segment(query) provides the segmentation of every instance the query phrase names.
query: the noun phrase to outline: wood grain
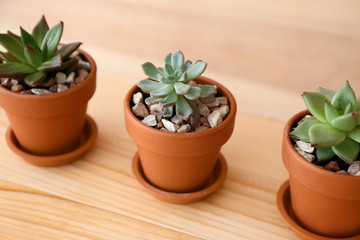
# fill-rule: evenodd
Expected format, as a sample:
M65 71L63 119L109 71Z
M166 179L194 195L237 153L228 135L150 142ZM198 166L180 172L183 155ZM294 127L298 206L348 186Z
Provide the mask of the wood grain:
M321 85L338 90L348 79L358 94L360 91L360 27L359 2L355 0L344 1L330 0L305 1L267 0L246 1L228 0L192 0L176 1L154 0L61 0L0 0L0 33L9 30L17 32L20 25L29 31L43 13L51 26L61 20L65 22L64 42L80 41L84 43L82 47L94 57L98 65L98 85L96 94L90 102L88 111L98 124L99 136L95 145L82 159L68 166L46 169L34 167L24 162L11 152L6 145L4 136L8 123L4 112L0 110L0 147L0 239L224 239L279 240L298 239L283 222L276 208L275 201L277 189L288 177L280 157L281 137L284 121L305 107L299 94L304 90L310 91ZM131 172L131 159L137 147L127 134L124 123L122 101L128 88L144 77L140 65L148 60L160 65L165 54L180 48L187 58L194 60L200 58L209 63L205 75L222 83L231 90L237 99L239 112L233 136L222 150L229 166L228 178L221 189L203 201L185 206L163 203L153 198L136 182Z

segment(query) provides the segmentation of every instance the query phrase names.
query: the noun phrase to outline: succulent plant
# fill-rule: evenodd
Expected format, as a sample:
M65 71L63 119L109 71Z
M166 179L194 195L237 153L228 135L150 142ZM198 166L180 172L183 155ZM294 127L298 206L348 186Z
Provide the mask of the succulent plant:
M24 80L27 85L31 87L46 83L49 79L49 75L54 72L60 71L64 71L76 65L78 60L75 58L70 58L70 56L82 43L77 42L64 45L59 48L58 47L63 31L63 22L61 22L50 29L49 28L44 16L43 15L32 31L32 35L20 27L21 36L19 36L9 31L5 34L0 34L0 43L8 52L0 52L0 56L5 62L5 63L0 64L0 77L14 78L15 79Z
M195 100L201 97L208 97L216 94L216 90L214 86L208 85L198 85L194 86L187 84L192 80L200 76L205 70L208 63L198 60L193 63L190 60L184 61L184 54L179 50L173 53L169 53L164 60L164 68L158 68L149 62L144 63L142 66L144 72L150 79L141 80L137 85L145 92L150 93L150 97L146 98L145 101L147 104L156 103L160 103L162 105L164 113L169 112L171 113L174 105L176 106L176 114L180 117L184 119L188 118L196 110L194 106L194 100Z
M358 155L360 148L360 97L358 100L355 94L348 81L347 83L337 92L322 88L318 88L317 92L306 92L302 95L306 105L312 116L304 118L300 124L289 135L295 139L299 139L306 142L310 142L316 149L316 156L319 161L329 160L337 155L340 159L350 164L355 161Z

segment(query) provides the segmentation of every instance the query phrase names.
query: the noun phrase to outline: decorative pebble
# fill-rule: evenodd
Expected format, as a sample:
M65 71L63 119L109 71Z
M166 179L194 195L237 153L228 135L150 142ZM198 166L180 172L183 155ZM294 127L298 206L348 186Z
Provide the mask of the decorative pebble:
M147 125L153 127L157 125L156 116L154 115L148 115L148 116L144 118L141 122L142 122Z
M204 104L203 103L199 103L198 106L199 111L200 115L205 116L203 117L208 117L210 115L210 111L208 107Z
M55 78L56 83L60 84L64 84L66 82L66 78L67 78L65 73L59 72L57 72Z
M171 121L175 124L179 125L183 120L183 119L176 115L174 115L171 119Z
M299 147L295 146L295 148L300 155L304 157L307 161L311 162L315 160L315 156L309 153L307 153L301 150Z
M137 116L139 117L143 117L143 118L148 116L149 114L149 113L146 107L143 103L139 103L135 105L132 108L133 113ZM155 123L154 127L156 125Z
M22 85L18 84L19 85L13 85L11 88L12 91L20 93L18 92L20 92L24 91L24 87Z
M204 131L205 130L209 129L209 128L204 126L200 126L196 128L195 131L196 132Z
M178 128L178 126L172 122L166 119L162 119L162 122L164 126L168 131L172 132L176 132Z
M205 104L210 103L215 101L215 98L212 94L211 96L205 97L203 97L199 98L199 101Z
M216 97L215 100L213 102L207 103L206 102L207 107L211 108L214 107L218 107L220 105L218 100Z
M347 175L349 174L344 170L340 170L340 171L335 172L337 173Z
M57 91L57 92L61 92L67 90L68 88L66 85L62 84L58 84Z
M218 124L222 122L221 114L219 110L216 110L212 112L208 117L208 121L211 127L214 127L218 125Z
M228 105L228 100L226 96L222 96L224 97L216 97L216 98L220 105Z
M55 93L56 93L58 89L58 85L57 84L53 84L55 85L52 85L49 89L50 92Z
M155 113L159 114L162 113L162 106L159 104L152 104L150 107L150 113L153 114L157 114Z
M302 141L297 141L296 143L299 148L303 151L309 153L313 153L314 151L314 147L311 146L311 143L309 143Z
M355 161L355 162L351 164L347 171L349 175L355 175L359 173L360 169L360 161Z
M32 88L31 91L33 94L38 95L50 94L51 92L45 89L39 88Z
M90 72L91 68L90 63L87 62L82 60L79 60L77 67L79 69L84 69L89 72Z
M159 130L166 132L170 132L165 128L163 127Z
M64 82L68 83L72 83L74 81L75 73L76 72L72 72L66 77L66 81Z
M195 81L191 80L192 81L188 82L188 85L193 86L197 86L198 85Z
M228 114L230 110L229 111L229 106L227 105L220 107L219 110L221 114L222 119L224 119Z
M2 81L1 86L6 87L4 88L10 89L12 85L11 86L11 81L8 79L6 79Z
M15 79L11 79L10 82L12 86L20 84L19 83L19 81Z
M143 101L143 96L141 92L138 92L134 94L132 99L134 104L137 104Z
M189 124L187 124L180 126L180 128L176 131L179 133L186 133L190 131L191 127Z
M78 72L78 76L73 80L76 84L80 84L81 83L85 80L89 73L87 73L89 72L83 69L79 69Z
M19 92L22 94L28 94L32 95L34 93L30 90L26 90L26 91Z
M327 164L326 164L324 168L331 171L336 172L340 171L340 168L337 162L338 161L331 161Z

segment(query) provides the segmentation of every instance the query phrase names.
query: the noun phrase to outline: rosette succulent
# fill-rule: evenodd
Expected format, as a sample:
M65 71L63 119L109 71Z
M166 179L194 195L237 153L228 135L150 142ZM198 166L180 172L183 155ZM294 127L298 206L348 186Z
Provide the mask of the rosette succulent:
M58 47L63 31L63 22L61 22L50 29L49 28L44 16L43 16L32 31L32 35L20 27L20 36L17 35L9 31L5 34L0 34L0 43L8 52L0 52L0 57L6 62L1 64L0 65L0 77L12 78L24 81L28 86L32 87L43 84L50 80L49 76L52 73L59 71L64 71L76 65L78 61L76 58L71 58L70 56L82 43L77 42L64 45L59 48Z
M180 50L167 55L164 60L164 68L158 68L149 62L144 63L142 66L144 72L150 79L141 80L138 85L143 91L150 94L150 97L146 98L145 101L148 105L152 103L159 103L163 108L164 113L168 112L172 112L173 107L175 104L176 114L180 117L184 119L189 118L195 108L194 100L195 100L201 97L208 97L216 94L216 90L214 86L208 85L199 85L194 86L187 84L192 80L200 76L205 70L208 63L198 60L193 63L190 60L184 61L184 55Z
M303 118L301 123L289 135L294 138L311 143L316 149L316 156L319 161L327 160L332 158L336 155L341 159L350 164L356 160L360 149L359 145L360 141L360 97L358 100L348 81L342 88L337 92L322 88L318 88L317 92L306 92L302 95L306 105L312 116Z

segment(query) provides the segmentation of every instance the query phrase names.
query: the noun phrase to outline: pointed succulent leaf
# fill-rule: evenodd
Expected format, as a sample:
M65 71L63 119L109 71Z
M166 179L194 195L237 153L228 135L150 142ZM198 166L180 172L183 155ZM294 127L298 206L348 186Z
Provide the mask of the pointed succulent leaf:
M192 64L193 63L189 60L185 61L182 68L182 72L186 72Z
M158 75L158 74L164 77L166 77L166 74L151 63L149 62L147 62L142 65L143 72L150 78L156 81L159 81L157 77Z
M60 22L60 23L51 28L45 35L42 42L41 48L42 52L46 44L48 49L46 59L48 59L52 57L57 49L57 47L61 38L63 30L63 22Z
M174 89L174 86L171 84L163 84L163 87L157 89L150 92L150 96L154 98L164 97L171 93Z
M75 50L79 48L82 43L80 42L73 42L75 43L71 43L61 46L55 53L55 55L61 54L62 58L65 59L69 57Z
M354 128L351 132L347 133L347 136L357 142L360 143L360 126L356 126L358 127Z
M316 124L310 127L309 132L310 142L313 146L318 147L327 147L336 145L342 142L346 137L345 133L335 128L328 124L324 124L320 123L322 124Z
M35 72L35 70L30 66L26 64L14 62L10 62L6 63L0 64L0 77L9 77L9 78L13 77L17 77L22 76L29 73Z
M330 102L331 102L332 99L336 93L336 92L331 90L320 87L317 90L317 92L322 94L327 97Z
M359 143L349 138L346 138L344 141L339 144L332 146L332 150L334 151L336 155L346 162L350 164L355 161L358 155L360 149L359 144Z
M177 78L174 76L167 76L167 79L172 83L173 83L177 82Z
M343 87L336 93L332 100L332 104L338 111L341 116L343 114L345 110L347 105L350 103L357 104L357 100L355 94L348 81L347 81Z
M60 67L62 63L62 60L61 55L57 55L44 62L37 68L37 70L42 71L54 69Z
M27 85L31 87L34 87L40 84L45 79L47 75L46 72L40 71L39 72L35 72L27 75L25 76L24 80Z
M175 91L173 91L160 102L163 107L166 107L174 105L176 103L178 96Z
M360 97L357 101L357 106L356 111L360 111Z
M166 85L152 80L150 80L144 79L146 80L142 80L136 85L143 90L143 91L148 93L157 89L159 89L165 86Z
M176 52L172 54L171 59L172 68L175 70L181 70L183 66L184 62L184 56L182 52L178 50Z
M158 73L157 77L160 83L167 84L171 83L170 82L168 79L159 74Z
M0 44L6 49L15 57L20 60L24 62L26 62L26 59L24 55L24 46L20 43L14 38L7 34L0 34Z
M178 80L178 82L182 82L186 83L190 81L188 81L187 72L183 72L183 73Z
M53 67L53 68L46 70L49 72L62 71L67 70L71 71L71 69L75 68L79 60L75 58L71 58L66 61L61 63L61 65L57 67Z
M37 42L30 33L29 33L21 27L20 28L21 34L21 38L23 45L28 46L26 45L31 45L34 49L39 50L40 48Z
M44 16L45 15L43 15L32 31L32 36L34 37L37 42L39 46L41 45L45 36L49 29L48 25Z
M28 63L33 67L36 68L42 63L43 59L41 53L33 47L31 46L33 45L27 45L24 50L24 54L26 58Z
M188 68L187 73L188 77L188 81L192 80L198 77L205 71L207 64L207 63L200 61L196 61Z
M150 105L154 103L157 103L163 100L160 98L156 98L148 97L145 99L145 103L148 105Z
M186 100L183 96L178 96L178 98L176 104L176 112L179 117L183 119L187 119L192 113L192 109L188 102Z
M172 65L171 61L172 53L168 53L170 54L167 54L164 60L164 67L166 64L171 65Z
M46 43L42 49L41 47L41 51L43 59L46 59L47 58L48 50L47 44Z
M180 95L184 95L188 93L189 93L189 92L191 88L191 86L183 83L181 82L176 82L175 84L174 82L174 87L177 94Z
M304 94L302 96L308 109L313 116L320 121L324 123L328 123L327 122L325 115L325 110L324 108L325 102L327 99L325 96L319 93L313 92L304 92Z
M309 130L313 125L321 123L321 122L314 118L313 120L308 120L308 118L304 118L302 122L296 127L296 129L289 133L289 137L290 135L293 139L294 138L307 142L310 142Z
M355 112L353 112L348 114L340 116L331 121L331 125L336 128L346 132L353 130L359 121L359 113Z
M332 149L332 147L319 147L317 148L316 149L316 156L319 162L320 161L324 161L328 160L332 158L336 155Z
M12 55L13 54L2 52L0 50L0 57L7 62L21 62L21 61Z
M216 94L216 90L213 86L209 85L197 85L197 88L198 86L201 90L201 97L206 97Z
M339 115L336 109L327 101L326 101L324 106L325 114L327 122L329 122L329 123L333 120L339 116Z
M190 93L188 93L184 95L187 99L192 100L198 99L200 97L201 93L201 89L199 87L193 86L192 86L189 92Z
M167 64L165 64L165 71L167 75L175 75L173 74L174 72L174 71L171 65Z
M178 78L182 75L182 72L178 70L177 69L174 73L175 77Z
M16 34L15 34L12 32L11 31L7 31L7 34L13 38L21 44L22 44L22 41L20 36Z
M356 110L354 106L356 106L352 103L349 103L346 107L344 113L344 114L348 114Z

